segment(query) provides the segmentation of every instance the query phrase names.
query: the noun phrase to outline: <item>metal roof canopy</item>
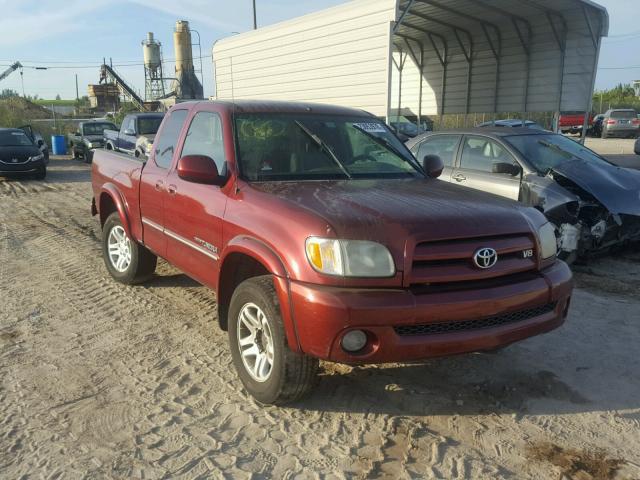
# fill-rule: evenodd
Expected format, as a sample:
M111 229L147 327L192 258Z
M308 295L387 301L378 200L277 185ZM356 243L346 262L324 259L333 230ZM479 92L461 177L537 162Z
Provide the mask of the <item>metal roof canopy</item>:
M395 24L392 30L392 52L390 64L389 110L404 114L409 112L420 118L425 114L454 114L507 112L590 111L601 40L608 32L608 13L604 8L588 0L449 0L399 0ZM431 99L424 99L425 86Z

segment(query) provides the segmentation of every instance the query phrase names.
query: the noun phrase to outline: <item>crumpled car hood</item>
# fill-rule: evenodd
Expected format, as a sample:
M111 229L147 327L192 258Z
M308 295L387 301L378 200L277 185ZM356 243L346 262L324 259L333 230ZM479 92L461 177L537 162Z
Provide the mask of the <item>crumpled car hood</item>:
M564 163L554 168L552 172L559 174L571 181L594 197L613 214L640 215L640 171L609 165L601 165L576 159Z

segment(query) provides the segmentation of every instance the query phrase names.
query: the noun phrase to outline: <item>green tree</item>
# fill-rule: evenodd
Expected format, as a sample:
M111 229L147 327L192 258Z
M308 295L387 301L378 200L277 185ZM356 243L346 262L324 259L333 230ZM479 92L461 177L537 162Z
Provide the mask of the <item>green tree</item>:
M10 89L3 89L0 93L0 99L6 99L19 96L19 94L17 91Z

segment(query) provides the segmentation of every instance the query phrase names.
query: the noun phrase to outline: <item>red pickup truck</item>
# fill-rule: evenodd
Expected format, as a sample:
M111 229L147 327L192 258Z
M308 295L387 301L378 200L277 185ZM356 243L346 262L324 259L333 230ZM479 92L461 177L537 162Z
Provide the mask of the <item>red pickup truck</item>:
M228 332L233 362L247 391L264 404L281 404L299 398L312 389L320 359L351 364L413 361L433 357L492 350L556 328L565 321L572 291L572 275L566 264L556 259L555 231L539 211L496 196L434 180L443 168L442 159L428 155L420 165L384 123L363 111L322 105L278 102L199 102L177 104L164 118L147 162L114 152L96 151L92 168L93 214L98 215L103 229L103 254L107 269L116 280L130 285L150 279L160 256L217 293L219 327Z

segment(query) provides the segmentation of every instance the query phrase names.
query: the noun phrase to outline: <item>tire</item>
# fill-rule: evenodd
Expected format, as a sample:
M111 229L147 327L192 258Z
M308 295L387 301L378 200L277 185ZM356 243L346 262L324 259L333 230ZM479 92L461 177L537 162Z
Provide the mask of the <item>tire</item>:
M126 234L119 216L118 212L113 212L107 219L103 227L102 244L103 258L108 271L113 278L117 281L124 284L131 285L142 283L151 277L155 271L157 262L157 257L146 248L129 238ZM110 255L109 249L110 245L114 248L116 242L118 243L120 248L117 254ZM116 259L124 256L126 259L119 263ZM121 239L121 243L116 240Z
M75 160L80 160L81 156L79 152L77 151L75 147L72 147L72 151L73 157Z
M578 260L579 256L577 251L568 252L562 251L561 250L558 254L558 258L566 263L571 266L572 265Z
M229 327L228 332L233 362L242 383L249 394L262 404L281 405L301 399L311 391L316 383L319 364L317 359L291 351L288 345L272 276L262 276L249 279L241 283L233 293L229 310ZM253 336L252 344L245 346L245 352L254 348L259 349L267 362L272 361L268 369L253 368L258 360L258 356L246 355L244 361L241 352L240 339L243 334L245 338ZM257 335L249 326L252 318L259 319ZM268 358L269 346L271 344L271 359Z
M35 179L39 180L43 180L45 179L47 174L47 170L46 166L43 166L39 168L37 172L34 176Z
M112 144L108 142L105 147L107 151L113 151L114 149Z

